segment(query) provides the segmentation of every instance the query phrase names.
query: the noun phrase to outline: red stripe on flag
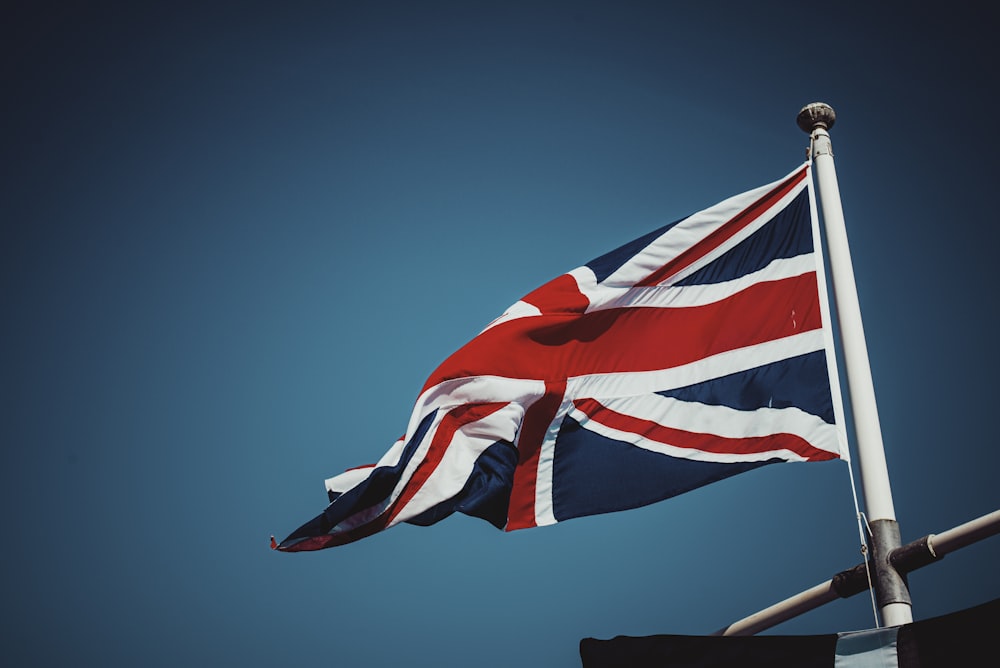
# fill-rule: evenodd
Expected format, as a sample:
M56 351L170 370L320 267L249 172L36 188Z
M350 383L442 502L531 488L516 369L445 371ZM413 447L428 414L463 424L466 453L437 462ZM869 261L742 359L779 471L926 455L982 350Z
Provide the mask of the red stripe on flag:
M789 450L810 461L821 461L839 458L836 454L813 447L804 439L794 434L780 433L763 436L734 438L705 433L692 432L665 426L653 421L623 414L608 408L593 399L575 400L574 405L591 419L610 428L629 433L634 433L654 441L675 447L719 454L743 455L769 452L779 449Z
M652 286L657 285L686 268L712 251L749 225L791 191L807 176L807 166L797 172L704 238L636 284L638 286Z
M517 445L519 460L514 473L513 484L508 510L508 518L505 531L536 527L535 508L538 467L541 448L547 432L562 402L566 387L566 382L547 383L545 394L528 408L523 420Z
M583 313L590 304L589 299L580 292L578 283L574 277L569 274L563 274L538 288L520 300L533 305L543 314L554 313Z
M561 382L571 377L597 373L632 372L672 368L717 354L821 328L821 319L815 273L808 273L795 277L755 284L721 301L700 306L674 308L636 307L603 310L577 315L544 315L508 321L485 331L448 358L428 379L424 390L449 379L483 375Z

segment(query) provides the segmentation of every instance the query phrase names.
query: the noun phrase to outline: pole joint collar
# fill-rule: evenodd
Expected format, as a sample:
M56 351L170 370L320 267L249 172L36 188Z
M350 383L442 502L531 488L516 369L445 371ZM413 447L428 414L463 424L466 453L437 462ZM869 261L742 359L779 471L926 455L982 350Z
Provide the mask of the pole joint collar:
M888 605L896 603L911 605L911 600L905 575L896 568L891 557L893 552L900 547L901 541L898 523L894 520L888 519L870 521L872 552L872 560L875 571L875 589L879 606L883 608Z

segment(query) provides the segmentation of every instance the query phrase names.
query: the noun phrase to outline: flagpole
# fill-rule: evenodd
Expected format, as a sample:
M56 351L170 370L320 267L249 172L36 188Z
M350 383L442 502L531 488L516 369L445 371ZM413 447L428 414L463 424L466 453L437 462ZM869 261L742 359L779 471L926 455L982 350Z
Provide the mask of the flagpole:
M906 580L894 567L889 558L890 553L902 544L893 504L869 360L835 168L829 131L836 119L834 109L823 103L811 103L798 112L797 125L811 136L811 151L829 255L829 263L857 444L857 455L872 547L871 561L874 567L876 594L884 625L895 626L912 622L911 601Z

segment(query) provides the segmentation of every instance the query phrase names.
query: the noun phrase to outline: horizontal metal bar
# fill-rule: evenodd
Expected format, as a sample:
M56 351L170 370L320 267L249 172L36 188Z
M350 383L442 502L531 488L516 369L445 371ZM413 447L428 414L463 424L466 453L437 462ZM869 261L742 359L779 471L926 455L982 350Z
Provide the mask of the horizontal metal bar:
M753 635L839 598L845 598L867 590L867 571L864 562L839 573L831 579L773 605L717 631L713 635ZM1000 533L1000 509L939 534L931 534L894 550L888 557L894 566L902 575L941 559L944 555L994 535Z
M717 631L711 635L736 636L753 635L823 605L840 597L834 588L832 579L827 581L773 605Z
M929 546L937 554L942 556L990 536L1000 533L1000 509L993 512L942 533L929 535Z

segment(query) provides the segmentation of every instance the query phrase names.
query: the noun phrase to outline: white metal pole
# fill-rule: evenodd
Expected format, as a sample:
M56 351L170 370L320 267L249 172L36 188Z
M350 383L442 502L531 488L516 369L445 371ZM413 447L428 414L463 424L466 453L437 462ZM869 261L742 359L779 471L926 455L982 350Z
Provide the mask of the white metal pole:
M873 533L873 559L876 563L876 590L884 625L891 626L912 622L911 604L905 581L888 562L888 554L901 544L892 498L869 360L835 168L829 130L836 118L832 108L822 103L812 103L801 110L797 120L799 127L811 135L812 143L811 149L829 256L829 262L850 400L856 433L858 461L866 510Z

